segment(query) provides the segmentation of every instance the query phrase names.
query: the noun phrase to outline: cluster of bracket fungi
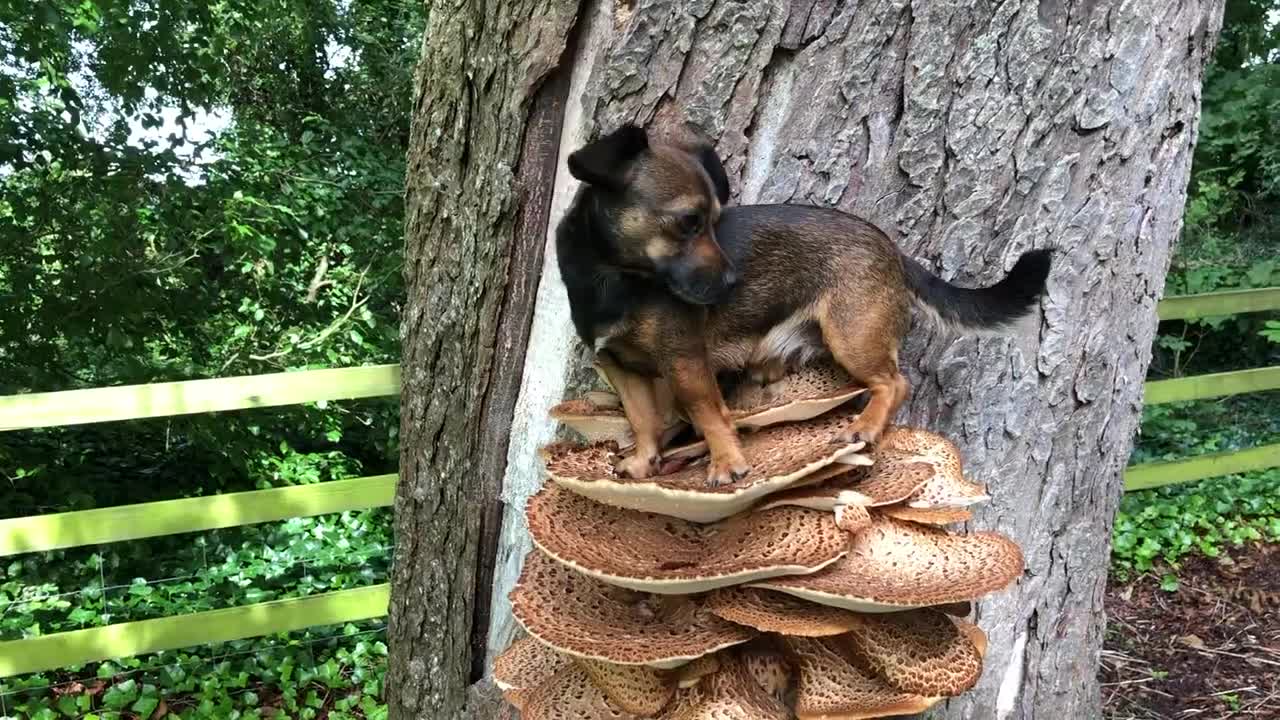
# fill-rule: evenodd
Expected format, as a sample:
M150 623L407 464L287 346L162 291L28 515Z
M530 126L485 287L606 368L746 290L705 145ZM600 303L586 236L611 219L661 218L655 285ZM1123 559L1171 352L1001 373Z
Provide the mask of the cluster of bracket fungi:
M516 619L527 633L495 661L494 679L525 720L721 720L856 719L913 714L972 688L981 674L987 638L968 618L974 600L1014 583L1024 569L1021 551L1011 540L995 532L952 532L944 528L972 519L969 507L988 498L983 488L964 478L956 445L934 432L893 426L871 450L839 439L855 415L851 401L861 393L833 366L806 367L769 386L750 386L729 396L729 404L738 427L751 475L721 488L705 485L700 442L664 454L687 463L685 468L644 480L621 479L613 463L630 442L630 429L614 395L598 392L556 407L553 416L585 437L586 444L555 444L542 452L549 482L529 501L525 515L534 545L511 597Z

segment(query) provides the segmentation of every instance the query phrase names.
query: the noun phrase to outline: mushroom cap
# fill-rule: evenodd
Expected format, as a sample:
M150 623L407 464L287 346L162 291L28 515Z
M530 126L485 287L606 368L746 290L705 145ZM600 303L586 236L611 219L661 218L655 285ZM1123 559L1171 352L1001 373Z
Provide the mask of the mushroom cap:
M551 418L569 427L589 443L615 443L622 452L634 447L634 435L629 421L619 401L615 404L609 402L608 398L618 399L609 393L590 392L585 398L565 401L553 406L549 412ZM668 418L661 441L664 446L683 430L686 424L683 420L673 416Z
M910 507L920 509L962 508L990 500L990 498L984 486L973 483L960 476L954 476L937 471L926 483L916 490L905 502Z
M787 704L793 683L794 668L780 649L776 640L769 638L762 638L734 649L746 669L760 687L774 698Z
M655 715L668 705L675 693L675 682L672 675L642 666L618 665L601 661L579 658L575 660L588 675L592 683L618 708L626 712L645 717Z
M1023 557L1017 545L1001 534L993 532L952 535L938 529L877 516L871 526L853 537L849 553L828 567L811 575L775 578L750 585L785 592L811 601L861 612L882 612L971 600L1003 588L1017 579L1023 571Z
M876 448L875 455L877 462L900 463L919 461L928 463L934 470L933 476L906 501L910 506L920 508L949 507L963 507L990 499L984 488L965 479L962 468L961 455L956 445L946 437L923 429L895 426L886 430Z
M880 678L858 667L849 643L838 637L822 638L806 638L790 637L783 639L800 674L795 706L796 716L801 720L853 720L920 713L933 705L941 698L929 698L896 689Z
M988 646L988 640L984 631L976 624L964 620L952 618L961 632L965 634L981 656L985 657Z
M859 618L856 614L839 608L814 603L780 592L755 588L735 587L718 590L710 595L706 602L709 609L723 619L761 631L789 636L808 637L824 637L844 634L858 626Z
M942 613L931 609L919 609L906 612L856 616L857 621L846 637L853 647L859 666L886 680L898 690L925 696L956 696L973 687L981 676L984 658L969 636L953 620Z
M673 671L676 678L677 685L681 690L696 686L703 678L716 672L720 669L719 653L700 657L693 660Z
M771 577L812 573L830 564L846 553L850 539L830 514L798 508L786 508L741 514L706 526L664 516L602 505L550 484L530 499L526 509L527 526L534 542L545 554L577 571L610 584L641 591L666 594L689 594Z
M689 597L652 595L609 585L572 570L536 551L526 556L522 573L510 595L514 617L530 635L560 651L578 657L625 665L643 665L664 669L674 668L694 659L751 639L756 632L728 622L714 615Z
M966 508L916 508L904 503L877 508L878 513L895 519L928 525L942 526L971 521L973 517L972 511Z
M735 387L725 398L734 426L743 430L753 430L777 424L808 420L826 413L864 393L866 389L855 386L844 371L832 364L820 364L804 368L776 382L763 386L747 383ZM559 403L550 410L550 417L567 425L589 442L616 442L623 450L633 445L634 437L618 396L613 393L593 391L580 398ZM667 418L668 430L677 430L685 424L679 417L672 415ZM605 374L598 368L602 378Z
M802 507L816 510L833 511L840 505L855 505L871 506L873 499L854 490L862 471L835 464L814 473L788 489L769 495L756 507L756 511L786 506Z
M696 686L680 692L675 703L659 716L659 720L790 720L792 714L784 704L761 687L744 662L734 653L726 653L720 658L721 666L718 671L706 677Z
M834 517L837 527L849 534L856 534L872 526L872 518L870 513L864 505L857 503L837 504L834 509Z
M520 709L522 720L638 720L637 716L621 709L615 704L593 683L585 669L577 663L570 663L558 671L545 682L528 692L524 704Z
M522 708L530 692L549 680L552 676L572 663L572 658L555 650L531 637L524 637L516 641L494 660L493 679L507 701L518 709Z
M957 446L945 436L920 428L895 425L886 428L877 445L877 449L884 452L918 457L934 464L942 471L955 476L963 476L961 454Z
M621 408L599 407L584 398L566 401L553 406L549 413L551 418L568 426L590 443L603 442L613 442L622 447L632 444L634 439L630 423Z
M937 474L934 466L924 461L885 455L873 452L874 464L868 467L856 469L841 483L849 490L871 499L868 506L877 507L905 502Z
M797 422L812 419L828 412L862 394L867 390L853 384L847 373L833 363L820 363L807 366L788 374L778 381L765 385L746 383L740 384L727 394L725 399L735 426L741 429L755 429L781 423Z
M839 437L856 416L845 409L809 421L773 427L741 437L742 453L752 469L745 480L720 486L708 486L704 467L694 465L672 474L641 480L627 480L616 477L610 457L615 448L608 443L579 447L559 443L544 448L542 453L548 474L554 482L576 493L608 505L647 512L653 512L696 522L713 522L745 510L764 496L790 486L809 474L831 465L859 448L862 444L838 442Z

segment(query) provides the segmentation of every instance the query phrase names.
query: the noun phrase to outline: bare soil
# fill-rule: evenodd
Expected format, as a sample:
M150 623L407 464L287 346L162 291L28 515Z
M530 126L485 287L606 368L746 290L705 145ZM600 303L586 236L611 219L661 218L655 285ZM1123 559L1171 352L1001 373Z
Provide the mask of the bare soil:
M1216 559L1197 557L1188 559L1178 573L1181 587L1175 592L1162 591L1156 578L1143 578L1128 584L1109 586L1107 598L1108 626L1100 674L1107 717L1113 720L1159 720L1255 718L1280 719L1280 544L1256 544L1231 551Z

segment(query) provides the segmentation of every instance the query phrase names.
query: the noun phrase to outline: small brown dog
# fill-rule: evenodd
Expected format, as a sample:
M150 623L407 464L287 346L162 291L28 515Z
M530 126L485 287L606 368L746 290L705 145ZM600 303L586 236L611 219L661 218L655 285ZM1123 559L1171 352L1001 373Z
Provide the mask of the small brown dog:
M621 473L636 478L654 475L660 461L663 399L656 378L665 378L675 399L705 438L710 452L708 484L725 484L749 472L717 380L718 372L747 370L768 380L778 379L788 368L828 354L870 393L867 406L848 430L848 440L875 442L906 397L909 387L898 366L898 346L909 328L911 307L916 303L947 324L971 330L999 329L1029 312L1043 292L1049 269L1049 251L1025 253L1004 280L987 289L961 289L941 280L904 255L884 233L869 222L832 209L787 205L723 207L730 195L726 175L712 144L693 127L677 140L651 144L644 129L628 125L574 152L567 161L572 175L584 184L557 230L558 259L577 333L593 348L618 392L636 438L635 453L618 464Z

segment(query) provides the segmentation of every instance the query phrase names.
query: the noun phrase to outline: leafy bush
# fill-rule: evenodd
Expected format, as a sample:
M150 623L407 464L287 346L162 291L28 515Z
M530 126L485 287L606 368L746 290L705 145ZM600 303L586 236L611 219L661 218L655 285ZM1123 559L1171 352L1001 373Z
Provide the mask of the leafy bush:
M0 693L11 692L7 700L0 694L0 716L29 718L33 720L115 720L163 717L179 720L284 720L326 718L333 720L383 720L388 716L381 698L387 650L381 626L370 622L336 628L316 627L302 632L114 661L98 665L95 672L69 682L59 674L45 673L27 676L0 688Z
M1191 484L1127 494L1117 515L1113 540L1113 569L1122 581L1135 573L1148 573L1166 566L1176 569L1180 560L1190 552L1216 558L1227 547L1260 540L1280 540L1280 468L1265 471L1210 479Z

